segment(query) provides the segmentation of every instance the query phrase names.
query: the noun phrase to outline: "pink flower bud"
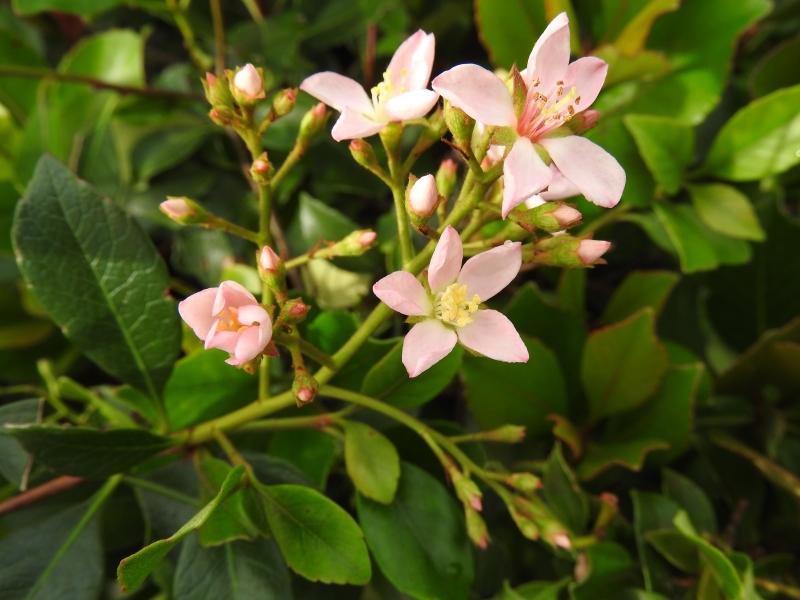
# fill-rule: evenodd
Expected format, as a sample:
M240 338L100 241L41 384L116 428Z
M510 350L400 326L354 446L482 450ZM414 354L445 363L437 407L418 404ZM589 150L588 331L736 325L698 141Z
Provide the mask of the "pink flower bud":
M409 193L409 206L411 211L416 215L420 217L429 217L435 210L439 200L438 191L435 178L430 173L418 179L413 185Z
M263 81L261 76L256 68L250 62L237 71L233 79L233 84L236 90L249 100L254 100L264 96Z
M557 533L552 536L552 540L553 544L564 549L570 549L572 546L570 539L566 533Z
M611 245L611 242L607 241L587 239L581 241L578 247L577 252L579 259L586 265L591 265L596 264L609 249Z
M270 163L266 158L266 154L262 154L262 157L257 158L253 163L252 166L253 171L260 174L267 174L270 170Z
M289 113L295 106L297 95L297 88L287 88L277 93L272 102L273 109L277 117L283 116Z
M274 273L278 271L282 265L282 260L274 251L270 246L264 246L259 253L259 265L262 270L267 273Z
M557 220L561 228L567 228L579 223L582 219L582 214L577 209L565 204L560 204L550 215Z
M362 248L366 249L372 246L375 241L377 237L377 232L370 230L365 230L360 233L358 237L358 243Z
M179 221L192 215L194 211L185 198L179 197L168 197L168 199L160 204L160 211L173 220Z
M308 314L309 310L309 306L301 301L299 301L291 306L289 310L289 315L294 319L300 319L304 317Z
M217 80L217 78L214 74L210 72L206 72L205 74L205 78L208 85L209 86L214 86Z
M315 395L315 391L311 388L307 387L303 387L298 390L297 395L297 400L301 403L306 404L310 402L314 399Z

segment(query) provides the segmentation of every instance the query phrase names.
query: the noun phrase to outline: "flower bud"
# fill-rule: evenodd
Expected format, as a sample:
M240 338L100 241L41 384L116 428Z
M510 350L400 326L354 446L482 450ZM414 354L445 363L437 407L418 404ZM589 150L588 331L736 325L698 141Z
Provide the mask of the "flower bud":
M550 214L558 223L560 229L565 229L573 226L581 222L582 218L582 214L576 209L566 204L558 204L556 208Z
M509 215L512 220L529 232L539 229L550 232L560 231L579 223L582 218L581 212L568 205L554 202L545 202L533 208L528 208L523 204L514 209Z
M287 314L289 318L296 322L303 320L307 315L310 309L308 305L304 303L301 299L295 299L286 303L287 308Z
M329 258L349 256L359 256L363 254L372 247L378 235L372 230L357 230L332 245L317 252L314 257L323 258Z
M324 103L320 102L304 114L301 120L298 136L298 142L302 144L307 144L322 131L329 115L329 111Z
M539 529L533 520L522 512L512 505L507 506L512 519L520 532L523 536L531 540L539 540Z
M357 241L360 246L365 250L370 248L374 243L377 238L377 233L372 230L362 230L358 232Z
M264 245L257 253L257 264L259 273L263 286L271 292L278 303L283 303L286 299L285 265L282 259L274 251L270 246Z
M589 109L576 114L573 118L568 121L567 126L576 134L582 134L595 127L600 117L600 112L593 109Z
M542 487L542 484L540 479L531 473L513 473L506 478L506 483L510 486L524 493L532 492Z
M219 78L212 73L206 73L204 78L201 81L207 101L215 108L229 109L232 107L233 99L227 81L223 78Z
M473 129L475 125L475 121L461 110L455 107L449 102L445 100L444 116L446 124L452 135L456 146L467 152L469 150L471 141Z
M568 535L564 532L557 532L550 535L549 539L553 545L568 550L572 548L572 544L570 539Z
M611 248L611 242L599 240L588 239L586 240L581 240L577 249L577 255L584 265L589 266L605 262L600 258Z
M275 274L280 272L284 267L282 259L278 256L270 246L266 245L259 251L258 264L259 270L263 273Z
M417 217L426 218L430 217L434 212L439 202L439 196L435 178L430 173L414 181L408 193L408 206L411 213Z
M450 197L455 186L457 178L458 164L451 158L447 158L442 161L436 174L436 184L439 195L446 199Z
M224 127L230 125L232 122L232 115L225 109L216 108L212 108L208 114L210 120L217 125Z
M479 513L466 507L465 509L465 517L467 532L470 539L474 545L483 550L487 549L489 542L489 534L485 522Z
M186 197L167 197L167 200L160 203L159 210L173 221L183 225L206 223L208 214L198 203Z
M474 481L466 476L453 465L448 471L455 489L456 494L465 506L479 512L482 510L482 493Z
M251 166L250 173L252 178L258 185L268 185L273 169L272 165L266 152L262 152L253 162Z
M243 67L239 68L233 76L232 83L231 92L238 103L245 106L253 104L256 101L265 97L265 94L262 73L249 62Z
M525 426L511 425L505 425L495 429L481 432L474 437L483 441L502 443L516 443L520 442L524 439L526 432Z
M273 112L277 118L281 117L291 112L295 105L297 97L297 88L287 88L278 92L274 97L272 103Z
M316 396L319 387L317 381L303 367L296 369L292 389L298 406L303 406L313 401Z
M379 170L380 166L377 160L373 147L367 142L362 139L357 138L352 140L349 146L350 151L353 158L357 163L368 170L372 171Z

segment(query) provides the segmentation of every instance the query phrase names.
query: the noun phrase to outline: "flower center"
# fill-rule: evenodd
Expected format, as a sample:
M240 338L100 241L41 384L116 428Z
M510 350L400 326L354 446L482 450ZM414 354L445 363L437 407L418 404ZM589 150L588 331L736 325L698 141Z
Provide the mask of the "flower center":
M391 80L390 80L388 72L384 72L383 76L383 80L372 88L371 89L372 102L376 108L384 104L397 93Z
M217 321L217 331L232 331L237 332L244 327L238 320L238 309L235 307L227 307L216 317Z
M523 112L518 121L518 133L527 137L534 141L550 131L569 121L576 113L581 100L577 93L576 87L572 86L565 91L564 81L558 81L551 95L547 96L534 89L538 85L535 81L528 93Z
M434 308L436 317L445 323L458 327L463 327L471 323L473 319L471 315L477 311L480 303L480 299L478 295L473 295L471 299L468 296L468 290L466 285L457 283L453 283L446 288L436 299Z

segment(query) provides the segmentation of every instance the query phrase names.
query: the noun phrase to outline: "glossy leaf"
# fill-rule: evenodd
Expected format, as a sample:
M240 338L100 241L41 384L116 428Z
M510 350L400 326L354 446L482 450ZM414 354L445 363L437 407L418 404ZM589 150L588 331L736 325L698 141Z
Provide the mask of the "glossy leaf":
M692 128L678 120L664 117L641 115L629 115L624 120L626 126L632 135L644 161L658 184L670 195L677 193L683 183L684 173L693 158L694 146L694 138Z
M382 434L366 424L355 421L348 421L345 426L345 463L347 471L358 492L367 498L385 504L391 503L395 495L400 475L400 460L394 445Z
M336 444L333 438L324 432L309 429L296 431L276 432L270 441L269 452L270 457L283 459L297 467L308 479L321 488L325 486L329 474L336 460L337 450Z
M601 318L601 323L613 323L621 320L637 312L642 308L649 307L658 315L666 302L671 292L677 283L679 278L678 274L667 271L636 271L629 274L615 290L605 309Z
M762 241L765 235L757 216L748 198L734 187L722 184L689 185L690 196L700 218L708 227L727 236L749 240Z
M15 249L20 270L36 296L69 339L90 358L111 374L157 397L178 352L179 330L175 303L164 294L168 286L166 269L152 243L135 222L118 207L100 196L54 159L44 156L38 163L35 175L17 209L14 230Z
M522 0L518 2L508 2L498 3L492 0L477 0L474 15L479 36L494 65L504 68L510 68L512 64L518 65L520 69L526 65L529 54L536 40L547 25L544 3L536 0Z
M662 15L675 10L680 6L680 0L648 0L638 12L626 25L613 43L616 48L624 54L635 55L643 49L646 41L654 22Z

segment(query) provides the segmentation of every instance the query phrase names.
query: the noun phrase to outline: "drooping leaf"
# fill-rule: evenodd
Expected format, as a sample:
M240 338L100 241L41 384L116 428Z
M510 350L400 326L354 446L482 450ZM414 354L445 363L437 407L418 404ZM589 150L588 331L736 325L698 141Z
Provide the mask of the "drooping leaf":
M134 221L115 205L100 196L53 158L45 156L40 161L25 196L18 206L14 226L14 244L20 270L36 296L70 341L100 366L113 375L140 388L153 397L157 397L179 350L179 329L175 304L165 295L168 285L166 269L150 240Z
M6 431L22 444L36 462L58 473L89 478L102 478L128 469L173 445L171 440L142 429L125 429L99 430L86 427L66 427L47 425L6 426Z
M269 526L285 560L291 569L306 579L328 583L362 585L368 582L371 576L371 566L362 531L350 515L338 505L320 493L308 487L290 484L258 487L264 500L264 507Z
M400 475L400 460L394 445L382 434L368 425L355 421L347 421L345 428L345 463L348 474L359 493L372 500L385 504L391 503L395 495Z
M667 358L665 349L655 334L654 314L652 309L645 308L623 321L596 331L591 334L586 343L581 364L581 379L590 404L590 418L595 420L601 417L627 411L637 407L656 389L667 367Z
M600 321L605 324L617 322L633 314L642 308L649 307L658 315L679 278L677 274L667 271L636 271L629 274L614 291L604 311Z
M150 574L177 543L192 532L200 528L231 493L237 488L245 473L244 466L238 466L231 470L219 490L216 496L170 537L158 540L152 543L124 559L120 562L117 571L117 578L123 590L134 591L145 581Z
M629 115L624 118L625 125L632 135L644 160L657 183L670 195L676 194L682 185L685 170L693 158L694 146L694 139L691 127L678 120L666 117L642 115Z
M393 503L389 505L380 504L359 496L357 505L359 520L363 528L370 549L381 571L398 590L415 598L460 599L468 595L473 576L473 563L472 552L464 528L463 517L453 498L438 481L421 469L408 463L403 463L399 487Z

